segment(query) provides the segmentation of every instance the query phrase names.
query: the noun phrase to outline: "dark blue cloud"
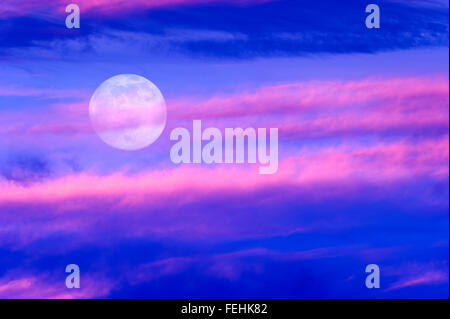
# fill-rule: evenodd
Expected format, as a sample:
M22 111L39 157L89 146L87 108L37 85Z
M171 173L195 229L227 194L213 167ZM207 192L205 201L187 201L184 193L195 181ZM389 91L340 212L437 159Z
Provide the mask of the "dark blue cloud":
M6 248L0 249L0 260L4 266L3 273L16 271L25 274L51 273L56 283L62 283L66 275L63 271L67 264L75 263L80 266L83 278L102 275L113 284L113 289L104 297L113 298L327 298L408 298L422 296L429 298L448 298L448 282L432 282L391 290L384 290L404 280L418 278L427 272L448 270L448 207L434 211L428 207L415 206L417 211L401 208L397 201L361 200L336 200L313 205L305 204L300 200L289 208L281 206L265 208L281 212L288 210L292 219L283 218L283 222L300 222L306 226L311 218L322 223L321 229L316 231L216 242L209 240L186 241L164 238L117 238L115 231L104 232L96 243L75 244L82 238L81 234L63 232L25 244L19 250ZM365 287L365 265L375 263L381 267L382 289L370 290ZM257 213L251 213L256 224L248 227L257 227L261 220ZM99 221L98 226L106 224L107 215ZM300 256L296 254L315 251L319 252ZM14 212L7 209L3 213L10 214ZM121 220L121 225L127 225L127 221ZM239 215L244 218L244 210ZM327 217L335 213L335 218ZM263 252L253 254L255 250ZM400 193L395 198L401 199Z
M6 56L9 48L29 46L44 46L53 40L76 39L87 42L83 49L94 50L89 45L90 37L103 34L111 30L157 36L157 42L165 47L166 52L174 52L201 57L236 58L249 58L261 56L286 56L322 53L372 53L381 51L433 46L448 46L448 9L440 6L423 6L398 2L378 1L381 8L381 29L367 29L365 23L367 2L359 0L346 1L345 3L333 1L297 1L285 0L246 6L233 6L222 4L186 6L155 9L145 12L135 12L108 18L96 16L94 11L82 16L82 28L78 30L68 30L63 26L64 16L57 17L52 21L39 20L35 17L10 19L0 23L0 35L3 39L0 46ZM216 37L212 34L205 38L200 32L219 32ZM158 47L150 45L148 55ZM222 33L229 37L221 37Z
M43 158L32 155L28 155L20 154L18 155L11 156L8 158L0 161L1 168L0 169L0 176L8 180L21 183L27 183L39 181L51 175L51 169L49 163Z

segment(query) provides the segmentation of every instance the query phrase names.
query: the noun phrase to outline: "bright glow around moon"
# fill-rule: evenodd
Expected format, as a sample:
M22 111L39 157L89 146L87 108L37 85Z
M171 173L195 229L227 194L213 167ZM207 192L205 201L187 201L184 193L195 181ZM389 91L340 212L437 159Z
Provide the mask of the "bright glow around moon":
M151 82L145 78L134 74L122 74L110 78L103 82L96 90L92 96L89 105L89 111L92 124L96 132L103 141L113 147L124 150L136 150L144 148L153 143L161 135L166 123L166 107L164 99L159 89Z

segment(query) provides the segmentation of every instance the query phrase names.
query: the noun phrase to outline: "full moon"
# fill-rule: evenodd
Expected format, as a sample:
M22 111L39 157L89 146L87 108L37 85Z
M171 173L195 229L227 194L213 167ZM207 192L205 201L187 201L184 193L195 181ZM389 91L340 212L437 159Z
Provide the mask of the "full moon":
M152 82L141 76L132 74L121 74L110 78L105 81L96 89L89 102L89 112L92 125L98 135L104 142L113 147L124 150L138 150L146 147L153 143L161 134L166 124L166 106L165 101L160 91Z

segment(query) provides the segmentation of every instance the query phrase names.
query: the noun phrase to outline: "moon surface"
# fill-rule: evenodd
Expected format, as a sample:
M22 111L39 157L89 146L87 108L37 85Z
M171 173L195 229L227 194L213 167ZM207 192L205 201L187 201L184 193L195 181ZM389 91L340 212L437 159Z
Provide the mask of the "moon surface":
M138 150L146 147L153 143L161 134L165 127L167 114L165 101L160 91L152 82L141 76L133 74L121 74L110 78L105 81L96 89L89 102L89 112L92 125L98 135L104 142L113 147L123 150Z

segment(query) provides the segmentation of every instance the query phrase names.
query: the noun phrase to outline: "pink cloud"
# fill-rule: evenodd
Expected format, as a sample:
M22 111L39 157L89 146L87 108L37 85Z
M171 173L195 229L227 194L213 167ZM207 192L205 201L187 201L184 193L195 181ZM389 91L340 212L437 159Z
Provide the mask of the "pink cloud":
M278 172L272 176L258 175L258 165L220 165L208 167L199 165L172 166L168 158L169 140L164 134L153 152L165 157L152 167L132 174L119 164L111 174L98 173L93 167L80 173L64 172L35 183L23 184L0 179L0 207L8 212L19 210L27 212L0 215L3 225L0 236L6 244L20 245L56 233L76 234L80 229L88 234L81 239L88 241L97 236L94 226L102 220L124 237L168 236L193 239L209 237L238 238L309 231L318 225L304 224L283 225L272 222L280 212L265 212L265 223L250 230L244 227L245 223L232 223L237 217L251 219L251 216L222 215L221 210L200 217L193 209L185 208L214 202L232 212L234 207L261 205L268 206L301 199L310 203L340 198L358 198L365 186L380 190L371 192L371 200L385 199L392 195L386 190L421 179L440 181L448 179L449 140L448 131L448 83L446 79L408 78L404 79L298 83L262 88L251 92L187 102L183 99L168 101L169 125L165 132L189 118L200 118L215 114L220 119L208 118L204 126L279 127L280 139L299 141L296 145L283 144ZM61 138L52 140L39 136L39 148L65 149L76 141L85 151L95 137L87 135L78 140L66 136L93 132L87 112L87 101L79 103L52 105L46 113L28 115L21 112L11 112L1 116L0 134L7 143L14 143L20 134L28 138L27 142L36 147L36 135L49 134ZM416 200L431 208L449 204L424 191ZM303 140L309 137L337 137L351 137L334 144L311 144ZM433 131L438 128L439 132L416 138L409 138L423 129ZM364 136L368 131L378 138L362 142L351 138ZM112 224L117 218L131 224L128 230ZM383 133L400 132L393 141L383 138ZM104 163L96 148L89 154ZM22 235L12 238L14 231Z
M1 182L0 203L31 201L41 202L56 201L80 197L99 197L120 196L128 202L138 202L152 196L176 195L187 190L192 194L203 196L211 193L232 191L237 192L260 189L272 185L300 185L320 182L341 181L356 177L373 182L377 182L414 177L423 174L436 177L443 177L448 174L449 136L435 140L433 139L415 143L406 142L380 143L373 146L350 145L322 148L317 151L304 152L300 151L279 163L279 172L271 176L257 175L257 166L222 165L213 168L192 165L178 166L174 168L161 168L132 175L121 172L103 176L87 173L66 176L27 187L5 181ZM236 178L239 176L246 176L246 178ZM207 175L207 179L199 178ZM189 201L190 197L182 200Z
M370 79L359 81L317 81L265 87L248 92L229 95L220 95L195 100L182 97L168 100L167 105L168 112L167 131L174 127L191 125L191 119L202 119L205 126L228 127L279 127L281 140L302 138L355 137L370 134L376 135L433 132L444 132L449 124L448 79L444 77L428 78L417 78L383 79ZM79 103L52 105L43 116L42 112L32 115L21 112L10 112L1 116L2 124L0 134L7 134L11 136L32 136L46 134L56 136L69 136L79 134L93 134L88 112L89 100L86 94L82 94L85 98ZM12 93L30 95L51 94L64 96L72 92L48 92L30 89L10 89L3 89L5 94ZM114 123L114 128L120 128L132 125L131 121L124 119ZM131 119L143 117L139 114L130 114Z
M433 284L438 284L447 283L449 280L449 276L448 272L440 271L429 271L422 274L417 274L419 275L408 277L410 278L403 279L395 283L388 288L387 291L392 290L408 287L420 285Z
M186 6L202 4L221 3L226 3L232 5L244 5L267 2L277 0L157 0L153 1L141 0L79 0L75 2L80 8L81 13L87 13L91 15L107 15L122 14L128 11L145 10L164 7L177 6ZM37 2L32 0L5 0L0 9L0 17L4 18L28 15L39 15L48 16L56 14L65 14L65 8L70 2L59 0L46 0Z
M404 288L424 285L449 283L448 262L432 262L427 264L411 263L404 264L397 267L388 267L382 271L385 276L395 276L398 278L395 282L385 289L385 291L389 291Z
M208 99L197 100L183 99L172 101L171 106L171 112L174 119L196 119L237 117L261 115L300 114L307 112L349 111L359 113L363 113L372 109L378 108L385 112L401 113L407 111L411 111L411 107L425 110L425 101L427 107L448 108L448 77L429 78L425 77L416 78L380 79L369 79L358 81L317 81L294 83L260 88L254 91L242 92L232 95L214 96ZM419 106L416 101L422 102Z
M65 285L65 276L52 276L47 273L36 275L21 276L16 273L10 272L0 279L0 298L29 299L80 299L99 298L108 295L113 287L113 283L101 276L85 275L81 281L81 287L78 289L68 289ZM54 278L61 278L60 282L55 282Z
M251 209L254 205L270 207L277 204L301 200L310 203L328 201L338 198L359 198L363 187L372 186L371 200L389 199L392 194L388 190L421 178L440 181L448 178L449 141L447 136L437 140L425 140L418 142L399 142L366 146L352 144L315 150L300 151L280 162L277 175L259 175L256 166L221 165L210 167L190 165L174 167L161 167L133 174L124 172L102 175L87 172L49 179L27 185L4 180L0 182L0 207L5 213L0 216L1 223L0 238L5 245L23 245L52 234L83 234L77 241L90 241L102 236L101 231L96 225L100 224L110 231L114 229L117 236L138 238L151 236L181 238L192 240L203 238L246 238L309 231L321 225L272 222L288 212L267 209L264 214L258 227L248 227L253 214L242 215L232 207ZM428 207L446 205L423 193L417 200ZM190 207L201 207L210 202L221 208L202 215Z
M319 116L313 119L288 119L283 124L278 126L285 139L317 138L328 137L353 137L368 134L374 134L378 135L382 134L395 135L403 133L409 133L434 132L438 131L443 132L447 131L449 125L448 108L439 111L428 108L422 110L414 111L396 112L380 110L365 112L360 114L356 113Z

